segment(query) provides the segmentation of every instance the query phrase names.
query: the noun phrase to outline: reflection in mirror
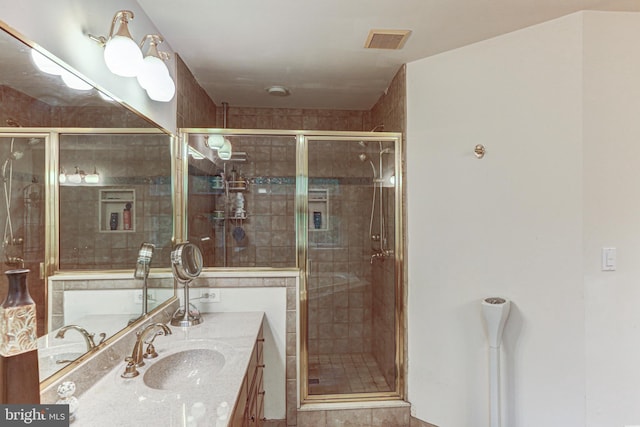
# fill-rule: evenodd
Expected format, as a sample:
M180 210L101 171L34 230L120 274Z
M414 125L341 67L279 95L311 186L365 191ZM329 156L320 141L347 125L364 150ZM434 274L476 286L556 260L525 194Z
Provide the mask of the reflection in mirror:
M0 126L41 127L86 127L90 128L103 127L129 127L133 128L154 127L152 123L117 103L108 96L94 88L87 90L77 90L68 86L60 76L49 74L40 70L35 64L31 53L32 49L8 33L0 30ZM37 54L36 58L43 56Z
M19 268L31 270L27 277L30 294L36 303L37 323L37 332L39 336L44 333L45 297L45 282L40 276L40 265L45 259L45 145L45 137L30 135L0 136L0 152L1 194L0 223L2 227L2 242L1 253L3 271ZM7 288L7 280L4 274L0 277L0 301L4 299Z
M141 242L148 242L155 246L154 267L169 267L173 228L173 220L170 137L162 134L60 134L60 176L65 178L59 189L60 209L59 219L60 227L60 270L109 270L134 268ZM87 182L91 174L96 184Z
M291 135L251 135L229 134L225 138L232 144L231 157L223 161L217 142L221 134L209 134L195 133L188 136L189 145L188 168L189 181L187 204L189 241L197 245L202 252L205 267L296 267L295 213L296 139Z
M131 273L118 275L104 270L119 269L133 271L136 263L136 250L144 240L152 242L159 247L153 267L168 267L172 233L170 136L158 131L154 123L109 98L95 88L76 89L69 74L64 80L60 75L42 71L34 63L43 57L33 53L29 46L4 29L0 29L0 169L3 175L0 223L4 226L0 257L4 271L22 263L31 270L28 280L31 294L37 305L41 379L48 377L87 350L85 337L94 333L96 345L102 332L109 338L127 325L131 317L141 312L141 301L133 297L142 290ZM53 212L53 197L48 193L54 174L62 179L60 213L67 216L59 222L65 228L59 249L64 252L61 268L103 269L100 274L86 274L82 277L44 276L59 267L48 263L58 252L45 249L45 236L56 235L52 231L55 223L45 216L45 205ZM135 203L131 202L130 217L125 219L126 202L118 204L118 230L111 231L110 223L102 222L97 206L105 207L104 215L110 214L109 202L99 203L100 191L122 190L135 190ZM149 311L174 296L173 279L166 274L152 272L149 278ZM71 128L113 128L112 135L72 135ZM59 155L66 158L65 171L47 171L46 158L55 159ZM49 136L53 128L66 128L70 132L60 137L61 151L57 153ZM149 135L125 134L124 128L148 128ZM0 275L0 300L4 299L7 287L5 275ZM55 339L57 329L70 325L70 331ZM136 172L131 167L132 157L138 163ZM129 223L132 229L121 230ZM44 51L45 57L54 58ZM102 241L112 244L109 248Z
M155 245L146 242L141 245L139 251L136 266L134 273L134 278L143 281L142 292L142 311L141 315L148 314L148 285L147 281L154 250L155 249Z

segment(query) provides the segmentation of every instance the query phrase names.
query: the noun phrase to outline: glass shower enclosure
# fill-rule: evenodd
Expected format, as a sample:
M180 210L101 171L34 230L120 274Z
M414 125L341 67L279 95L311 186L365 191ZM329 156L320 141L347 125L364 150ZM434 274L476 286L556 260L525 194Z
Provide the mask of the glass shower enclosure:
M302 399L309 402L320 401L399 397L401 393L401 377L398 370L401 357L401 272L399 267L401 258L399 178L400 162L398 137L385 138L341 136L308 136L306 140L306 274L305 278L306 360L306 375Z
M403 353L402 230L401 135L397 133L220 129L183 129L186 188L187 229L183 234L200 246L205 258L205 267L253 270L258 275L269 269L287 269L299 272L299 374L301 403L403 398ZM224 140L232 146L232 155L223 159L215 140Z

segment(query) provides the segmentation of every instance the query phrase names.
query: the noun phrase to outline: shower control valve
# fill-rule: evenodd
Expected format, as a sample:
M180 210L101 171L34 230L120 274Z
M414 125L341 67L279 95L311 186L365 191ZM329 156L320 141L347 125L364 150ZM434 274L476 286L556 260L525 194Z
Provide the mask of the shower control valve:
M372 254L370 259L370 263L373 264L374 260L379 259L383 260L383 262L385 258L393 256L393 250L387 249L375 249L373 254Z

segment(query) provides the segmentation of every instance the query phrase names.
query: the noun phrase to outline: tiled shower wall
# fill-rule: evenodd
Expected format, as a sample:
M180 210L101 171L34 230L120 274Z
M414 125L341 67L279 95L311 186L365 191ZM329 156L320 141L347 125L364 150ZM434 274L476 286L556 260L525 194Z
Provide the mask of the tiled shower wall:
M208 209L209 214L216 210L232 212L237 204L238 193L244 200L244 206L247 213L247 220L229 219L224 221L212 219L210 214L202 229L209 229L210 239L201 243L201 247L209 265L236 267L273 267L294 268L296 264L295 215L294 203L295 195L295 138L290 136L239 136L231 138L235 152L246 153L246 162L228 162L226 166L227 177L233 171L248 181L247 190L206 196L190 196L189 208ZM242 228L245 237L240 238L237 228Z
M372 283L370 259L369 227L372 193L372 170L358 159L359 147L354 142L336 141L312 141L309 146L309 160L310 190L327 190L328 214L326 220L326 229L309 229L309 258L310 262L308 342L310 355L354 353L367 353L371 351L372 339Z
M60 165L69 173L76 164L90 173L95 166L101 178L100 185L86 186L60 185L60 269L135 269L138 251L143 241L155 244L152 267L169 267L170 259L173 213L171 194L172 189L169 138L164 135L68 135L61 135ZM135 191L135 201L132 207L135 231L109 231L106 225L107 218L100 219L100 190L111 190L116 189L131 189Z

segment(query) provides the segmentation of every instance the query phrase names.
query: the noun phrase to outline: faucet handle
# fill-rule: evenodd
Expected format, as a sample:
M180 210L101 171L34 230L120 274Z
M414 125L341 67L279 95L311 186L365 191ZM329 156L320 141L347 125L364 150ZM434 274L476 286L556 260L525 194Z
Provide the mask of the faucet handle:
M106 333L104 332L103 332L99 334L100 339L97 345L99 345L103 343L105 341L106 337Z
M133 378L139 375L139 373L136 368L136 364L134 363L134 359L131 357L126 357L125 360L127 363L124 373L120 374L122 378Z
M149 359L156 358L158 355L157 351L156 351L154 346L152 343L148 343L148 345L145 352L143 356L145 359Z

